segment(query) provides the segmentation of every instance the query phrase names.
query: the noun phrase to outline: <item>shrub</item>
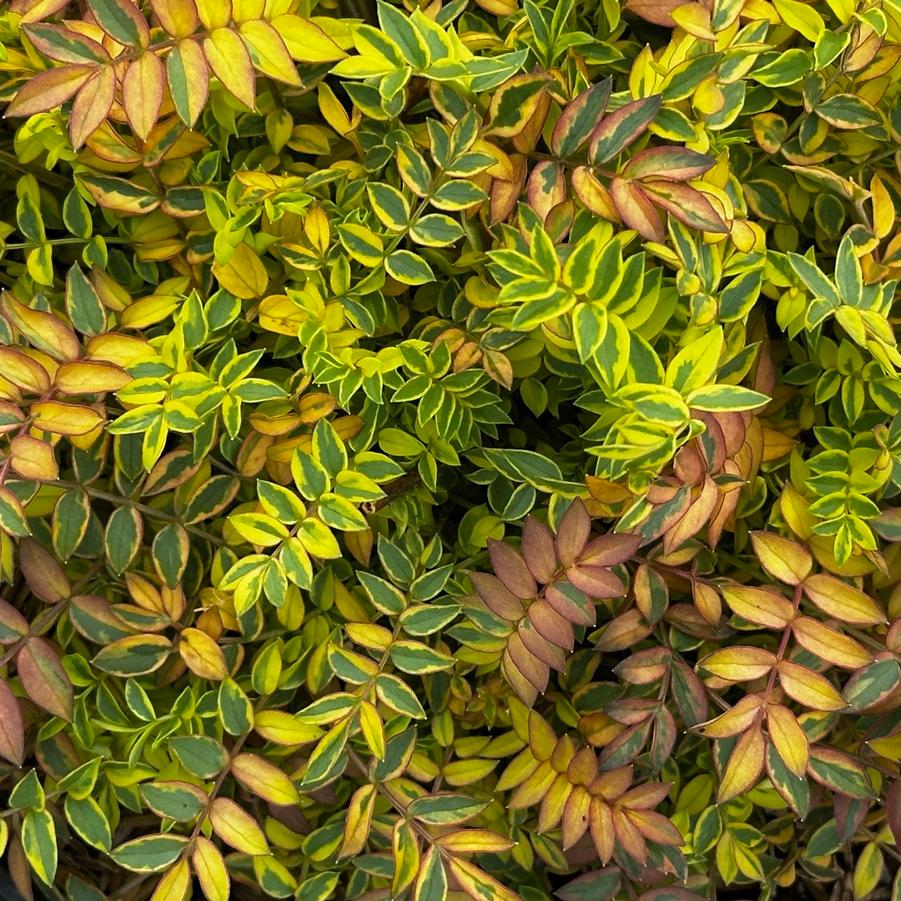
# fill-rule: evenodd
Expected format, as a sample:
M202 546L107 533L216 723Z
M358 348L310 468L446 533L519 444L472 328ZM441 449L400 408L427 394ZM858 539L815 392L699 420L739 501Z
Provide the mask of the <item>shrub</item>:
M111 898L483 899L712 899L724 885L765 897L839 896L848 871L854 898L887 897L901 835L901 507L901 366L892 311L900 268L901 8L894 0L521 1L322 4L284 0L15 0L0 15L4 101L0 382L0 577L2 845L18 891L77 901Z

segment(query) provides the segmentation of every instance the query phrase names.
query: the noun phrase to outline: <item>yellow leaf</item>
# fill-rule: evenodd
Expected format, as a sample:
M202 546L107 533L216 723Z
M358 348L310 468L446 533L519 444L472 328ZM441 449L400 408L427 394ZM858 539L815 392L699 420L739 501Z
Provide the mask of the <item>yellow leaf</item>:
M724 598L734 612L743 619L760 626L775 629L783 629L794 616L792 604L776 592L754 587L738 585L723 585L721 589Z
M870 184L871 198L873 210L873 233L876 238L883 239L891 233L896 221L895 210L891 196L878 175L874 175Z
M420 851L418 838L410 823L403 819L398 819L393 830L392 843L394 858L394 873L392 881L392 897L400 897L417 876L420 864Z
M269 278L264 265L254 250L247 243L241 242L226 264L214 263L212 271L222 287L240 299L252 299L261 296L265 293Z
M282 711L271 710L264 710L255 714L254 721L254 729L265 739L279 745L288 746L293 746L305 744L318 740L323 734L322 730L317 726L298 721L293 715Z
M191 875L187 860L182 858L162 877L151 897L151 901L185 901L191 886Z
M812 7L796 0L771 0L783 23L794 31L799 33L812 43L816 42L825 29L825 24L821 15Z
M775 578L787 584L796 585L809 575L813 563L811 555L803 546L784 537L769 532L758 531L750 533L755 553L764 569Z
M9 451L9 459L12 469L23 478L38 481L48 481L55 480L58 476L58 468L52 448L45 442L28 435L19 435L11 441Z
M750 790L756 783L763 769L765 756L765 743L759 724L755 724L742 735L734 748L723 773L718 792L718 802L723 803Z
M477 853L502 853L514 846L514 842L489 830L481 829L459 829L439 837L435 842L442 848L454 854Z
M291 14L283 14L273 18L271 24L283 40L290 54L294 59L305 62L328 62L343 59L347 55L326 33L310 20Z
M793 713L785 706L778 705L767 708L767 728L770 739L789 770L799 777L803 777L806 771L809 757L809 745L806 734Z
M255 87L255 78L251 59L245 46L236 32L226 27L217 27L203 43L204 54L213 72L225 88L241 103L250 109L254 109Z
M45 367L31 356L19 350L8 347L0 347L0 371L5 379L23 391L35 394L43 394L49 391L51 384L50 377Z
M230 894L230 879L221 853L215 845L210 840L203 836L196 838L192 861L193 867L204 895L208 901L228 901Z
M208 634L196 628L185 628L181 634L179 644L179 652L185 663L192 672L202 678L216 681L220 681L228 675L228 668L222 650Z
M803 584L804 592L812 603L829 616L844 622L856 625L874 625L886 622L885 615L877 602L863 592L828 574L816 574L806 579Z
M795 638L802 647L820 659L851 669L856 669L866 665L872 661L872 654L857 641L809 617L800 617L791 624Z
M231 765L232 774L252 793L273 804L280 805L296 804L300 801L300 796L292 781L282 770L255 754L243 753L234 758Z
M195 3L182 0L152 0L152 8L164 30L173 37L180 38L186 37L194 32L198 24L198 17Z
M83 394L99 394L119 390L132 381L132 377L118 366L105 363L79 361L64 363L58 370L54 379L54 385L59 392L70 395Z
M822 711L839 710L846 706L844 699L834 686L823 676L803 666L787 661L781 661L778 666L780 683L785 693L799 703L812 710Z
M341 847L338 853L339 858L355 856L359 854L364 848L370 832L371 820L377 794L375 785L369 784L362 786L356 790L347 805L347 812Z
M380 760L385 757L385 740L384 727L380 716L374 705L367 701L363 701L359 708L360 726L368 746L374 757Z
M71 436L85 435L96 428L104 422L103 416L98 412L90 407L53 401L41 401L32 405L33 424L36 428L56 434Z
M301 81L283 40L274 27L265 20L259 19L242 22L239 28L239 32L249 52L255 68L265 75L292 85L300 85Z
M449 870L456 878L462 888L473 898L484 898L493 901L520 901L520 896L468 861L452 857L447 860Z
M210 808L209 819L215 833L229 846L242 853L253 855L266 854L269 849L264 833L255 819L231 799L220 797L214 800Z
M703 659L700 664L701 668L719 678L735 682L744 681L751 681L767 674L776 662L776 656L772 652L762 648L737 646L718 651Z

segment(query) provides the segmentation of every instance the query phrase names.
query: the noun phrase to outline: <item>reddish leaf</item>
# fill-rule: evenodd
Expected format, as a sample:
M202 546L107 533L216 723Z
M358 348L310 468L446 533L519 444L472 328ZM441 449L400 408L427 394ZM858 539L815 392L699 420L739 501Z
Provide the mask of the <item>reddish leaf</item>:
M524 599L533 598L537 592L537 585L522 557L515 549L501 541L491 539L488 543L489 554L493 568L497 576L515 596Z
M58 67L42 72L30 80L20 89L4 113L5 117L25 117L61 106L73 96L97 70L96 66L88 65Z
M624 223L639 233L644 239L659 242L664 239L664 230L662 221L659 214L647 197L636 185L619 178L614 178L611 183L611 195L617 210Z
M66 720L71 720L73 701L73 690L56 651L44 638L30 638L17 657L17 669L24 688L30 698L37 704L52 714Z
M678 219L691 227L708 232L721 233L728 233L728 227L704 195L694 188L687 185L662 179L644 179L641 183L642 189L652 201Z
M24 727L19 702L5 681L0 679L0 755L11 762L20 766L24 757Z
M548 527L533 516L528 516L524 522L522 536L522 555L530 571L538 582L545 583L551 581L558 565L553 535Z
M557 554L563 566L568 568L576 561L583 552L588 542L591 530L591 518L583 502L578 498L573 501L560 521L556 535Z
M715 164L715 159L683 147L667 146L645 149L637 154L628 162L623 171L623 176L629 178L638 178L655 175L677 181L683 181L701 176Z
M69 123L70 140L75 148L79 148L104 120L108 114L113 102L116 83L114 66L105 66L80 89L72 106Z

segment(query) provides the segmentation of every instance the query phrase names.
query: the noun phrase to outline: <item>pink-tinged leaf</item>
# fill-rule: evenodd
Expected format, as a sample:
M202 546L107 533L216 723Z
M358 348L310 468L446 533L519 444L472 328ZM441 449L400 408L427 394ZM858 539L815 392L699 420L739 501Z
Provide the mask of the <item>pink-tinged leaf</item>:
M661 217L646 195L634 184L619 178L614 178L611 183L611 194L617 210L624 223L639 233L644 239L659 242L663 240L665 234Z
M59 62L77 64L107 64L110 60L110 56L101 44L83 35L58 25L42 23L25 27L24 31L35 47L42 55Z
M582 565L607 567L625 562L636 552L642 541L642 535L610 533L596 538L589 542L580 556L578 562Z
M71 0L14 0L10 5L11 11L21 16L20 25L24 25L52 17L66 8Z
M29 638L26 644L17 657L17 671L27 694L33 701L53 715L71 721L73 701L73 689L56 651L44 638Z
M24 725L18 700L4 680L0 679L0 756L17 765L21 766L24 756Z
M0 645L7 645L12 644L29 633L29 623L21 613L5 600L0 599Z
M609 191L596 177L588 166L579 166L573 171L571 179L573 192L582 205L591 212L609 221L620 222L620 217Z
M206 103L209 89L209 68L199 43L192 40L182 40L168 55L166 65L170 93L177 113L181 119L188 127L192 127L200 115Z
M55 558L36 541L32 539L23 539L19 548L19 564L26 581L32 593L45 602L54 603L70 596L71 587L62 568Z
M709 170L716 163L713 158L683 147L667 146L650 148L641 151L627 163L622 173L623 177L632 179L650 176L657 176L676 181L683 181L699 177Z
M607 568L590 566L578 564L569 568L566 574L569 581L591 598L600 599L606 599L624 596L626 590L621 580Z
M495 576L490 574L473 572L470 576L472 582L479 596L488 608L498 616L507 621L514 622L521 618L524 612L522 601L517 597Z
M552 152L557 156L564 159L577 152L582 144L588 139L592 130L603 115L610 97L612 86L612 79L608 78L584 91L566 106L556 124L552 135L551 144Z
M491 539L488 543L488 550L494 572L504 585L518 598L527 599L535 597L537 590L537 585L522 557L514 548L504 542Z
M86 140L106 118L112 106L116 83L114 66L105 66L80 89L73 103L69 123L70 139L74 148L79 149Z
M568 582L562 582L548 586L545 592L545 598L554 610L569 622L578 625L594 625L596 621L596 611L593 604L587 596Z
M524 522L522 534L522 555L530 571L537 581L541 583L546 583L551 581L558 565L553 535L548 527L533 516L528 516Z
M583 552L588 542L591 530L591 519L587 509L581 499L576 498L571 504L561 519L556 534L557 555L564 567L570 567L579 557Z
M501 670L504 677L522 701L529 706L533 705L537 699L539 692L517 668L507 650L505 650L501 663Z
M897 846L901 847L901 778L896 778L892 782L888 790L886 800L886 810L888 822Z
M517 632L527 650L543 663L556 670L562 671L564 667L566 658L562 649L555 645L550 643L539 633L533 627L525 617L518 625Z
M96 66L82 65L74 65L51 69L40 73L29 81L20 89L4 113L5 117L25 117L61 106L73 96L97 70Z
M557 612L547 599L543 599L536 602L529 607L529 620L536 630L547 640L568 651L572 652L574 644L574 635L571 623Z
M600 650L606 652L621 651L631 647L646 638L651 633L652 629L638 609L632 608L614 619L606 625L596 646Z
M240 37L233 31L227 28L216 28L203 43L204 54L212 71L227 90L241 103L250 109L254 109L255 87L255 77L251 59Z
M595 165L600 165L614 158L636 140L647 128L659 112L662 100L661 95L653 95L649 97L631 101L602 120L592 133L588 159Z
M687 185L662 179L643 179L640 187L652 201L678 219L691 227L708 232L726 233L730 230L709 201L700 191Z
M543 160L535 165L528 179L526 190L528 200L531 207L544 222L552 209L566 199L566 187L563 169L559 164L548 160Z
M676 28L676 23L671 14L674 9L685 4L688 0L626 0L625 9L630 12L651 23L665 27Z
M164 73L163 64L154 52L145 52L127 67L122 85L123 105L133 131L141 140L145 140L153 128L157 120L163 99L164 83Z
M546 689L549 678L549 666L537 658L526 646L518 632L509 637L505 654L509 655L511 662L516 668L537 691L542 692Z

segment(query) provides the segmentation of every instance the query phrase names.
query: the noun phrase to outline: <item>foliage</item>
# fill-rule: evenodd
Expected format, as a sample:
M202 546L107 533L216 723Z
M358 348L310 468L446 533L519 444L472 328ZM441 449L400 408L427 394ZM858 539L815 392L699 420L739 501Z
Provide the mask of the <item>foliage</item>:
M18 890L73 901L250 897L317 899L707 899L735 883L744 896L833 891L888 897L901 834L901 366L893 308L901 266L901 7L896 0L439 0L425 5L301 0L15 0L0 12L0 95L5 103L0 218L0 645L0 845Z

